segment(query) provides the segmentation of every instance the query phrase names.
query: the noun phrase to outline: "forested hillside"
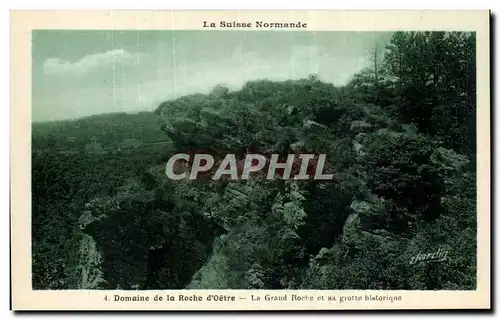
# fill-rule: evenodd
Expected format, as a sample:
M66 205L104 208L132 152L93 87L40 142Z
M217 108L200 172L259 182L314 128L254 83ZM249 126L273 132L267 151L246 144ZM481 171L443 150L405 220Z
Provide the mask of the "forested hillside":
M35 124L33 128L33 285L35 289L194 288L273 289L474 289L476 285L476 133L475 34L434 32L396 32L386 48L375 48L370 54L371 66L357 73L345 87L323 82L316 74L304 79L275 82L263 79L247 82L241 89L233 91L219 85L209 94L195 94L163 102L155 112L136 115L112 114L57 124L49 123ZM165 164L170 155L188 150L245 152L249 148L268 153L326 153L329 169L334 177L332 181L291 181L254 178L244 181L170 181L165 174ZM448 252L445 261L410 263L416 255L437 252Z

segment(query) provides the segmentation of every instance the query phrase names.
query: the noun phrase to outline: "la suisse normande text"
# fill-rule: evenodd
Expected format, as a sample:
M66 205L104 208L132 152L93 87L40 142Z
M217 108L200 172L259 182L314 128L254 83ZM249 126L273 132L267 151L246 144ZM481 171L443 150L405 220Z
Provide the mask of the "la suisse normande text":
M272 22L262 21L248 22L226 21L213 22L209 21L203 21L203 28L280 28L287 29L285 28L296 29L303 29L307 28L307 23L299 21L289 22Z

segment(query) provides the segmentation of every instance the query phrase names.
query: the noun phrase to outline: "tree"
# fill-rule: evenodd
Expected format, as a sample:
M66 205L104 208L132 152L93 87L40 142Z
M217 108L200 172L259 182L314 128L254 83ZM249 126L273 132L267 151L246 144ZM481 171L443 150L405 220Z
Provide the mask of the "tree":
M387 46L384 61L391 75L397 79L398 115L403 122L417 123L421 132L442 136L448 146L473 154L475 150L475 120L476 98L475 65L475 34L460 32L395 32Z
M375 45L370 53L370 57L369 59L372 64L374 76L374 83L375 87L379 87L379 78L380 68L381 56L378 44L375 44Z

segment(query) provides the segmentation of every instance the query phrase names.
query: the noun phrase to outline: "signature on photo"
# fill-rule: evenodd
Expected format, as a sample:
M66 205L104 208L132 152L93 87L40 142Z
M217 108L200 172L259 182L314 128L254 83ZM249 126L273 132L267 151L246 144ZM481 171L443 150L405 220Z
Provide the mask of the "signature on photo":
M441 250L441 248L439 248L436 252L430 253L426 253L422 254L420 251L416 256L411 257L410 264L414 264L420 261L435 262L447 261L447 257L448 251L446 250Z

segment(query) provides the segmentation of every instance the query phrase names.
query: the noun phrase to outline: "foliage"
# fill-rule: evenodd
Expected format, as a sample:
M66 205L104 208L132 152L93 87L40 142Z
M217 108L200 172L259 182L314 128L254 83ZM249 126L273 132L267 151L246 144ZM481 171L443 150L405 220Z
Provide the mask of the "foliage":
M372 54L372 66L361 71L344 87L335 87L313 75L307 79L274 82L266 80L249 81L237 92L219 85L209 94L194 94L163 102L154 113L102 115L73 121L33 124L32 188L33 194L33 287L37 289L106 288L174 289L178 288L263 289L474 289L476 284L475 96L474 35L465 33L425 32L396 32L384 52ZM334 177L331 182L266 180L257 175L246 181L169 181L164 174L164 164L174 152L203 151L218 154L232 152L242 155L248 151L286 154L298 152L326 153L327 169ZM410 263L417 254L439 250L449 251L448 260L434 263ZM89 140L100 146L90 149Z

